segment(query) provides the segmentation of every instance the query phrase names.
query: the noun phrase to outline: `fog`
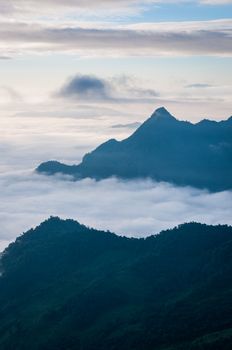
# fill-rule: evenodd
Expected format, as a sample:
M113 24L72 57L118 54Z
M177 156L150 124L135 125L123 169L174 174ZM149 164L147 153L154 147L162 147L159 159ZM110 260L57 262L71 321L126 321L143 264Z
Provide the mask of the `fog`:
M114 178L98 182L90 179L74 182L67 178L61 177L47 177L29 172L23 173L19 172L12 174L8 173L0 177L0 183L1 201L0 205L1 235L1 249L22 232L38 224L50 216L59 216L63 218L73 218L86 225L100 229L109 230L121 235L139 237L155 234L164 229L170 228L185 222L196 221L211 224L225 223L232 224L232 196L230 192L224 192L212 194L192 188L179 188L166 183L156 183L149 180L141 181L120 181Z
M33 170L40 162L51 159L56 159L71 164L79 162L84 154L111 137L120 139L126 137L133 132L130 124L139 121L136 115L131 119L108 110L95 111L95 118L90 117L94 114L83 110L72 116L69 110L65 118L59 117L53 113L29 113L28 116L20 114L2 117L0 127L1 138L0 143L1 156L0 161L0 220L1 224L0 237L0 252L19 235L51 216L59 216L63 218L73 218L86 225L100 229L109 230L120 235L140 237L158 233L164 229L171 228L181 223L195 221L211 224L232 224L232 192L213 193L188 187L182 188L165 183L156 183L149 180L139 181L121 181L114 178L97 182L90 179L75 182L66 177L48 177L36 174ZM113 126L124 124L123 128Z

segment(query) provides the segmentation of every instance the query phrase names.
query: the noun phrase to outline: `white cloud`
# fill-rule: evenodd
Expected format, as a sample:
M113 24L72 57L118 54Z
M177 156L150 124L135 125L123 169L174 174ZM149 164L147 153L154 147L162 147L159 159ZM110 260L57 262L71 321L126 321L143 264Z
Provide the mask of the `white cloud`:
M210 6L219 6L230 5L232 2L231 0L163 0L165 1L157 0L79 0L40 0L38 5L38 0L0 0L0 19L4 22L7 18L11 21L29 21L30 23L37 20L47 23L59 23L63 21L70 22L75 21L73 22L87 21L85 20L95 21L100 19L104 21L112 21L116 24L118 20L124 19L127 20L129 16L134 16L143 15L144 12L155 11L164 5L172 4L183 5L190 3L191 4Z
M12 102L18 102L22 101L22 97L20 93L13 88L8 86L0 86L0 96L2 101L7 102L7 101Z
M142 24L138 25L103 28L90 26L88 27L82 27L58 25L50 25L21 22L8 22L2 23L0 30L0 55L5 56L13 56L16 54L24 54L35 53L33 54L64 53L75 54L81 56L144 56L175 55L199 55L232 56L232 20L221 20L217 21L196 22L149 24Z
M200 0L200 3L207 5L221 5L232 4L232 0Z
M232 208L232 192L225 192L213 194L191 188L179 188L163 183L158 184L150 181L132 181L128 182L111 179L98 182L88 179L77 182L68 181L61 178L45 177L29 173L0 175L0 182L1 200L0 207L1 233L0 238L2 246L29 228L38 224L43 220L51 215L57 215L63 218L73 218L87 225L100 229L111 230L121 235L141 237L157 233L161 230L172 227L183 222L196 221L212 224L224 223L232 224L231 212Z
M37 0L8 0L7 2L4 0L0 0L0 8L2 14L32 14L37 16L42 13L47 15L51 14L56 15L60 13L60 10L63 14L68 13L80 13L80 11L90 13L104 13L104 11L113 12L126 12L127 13L133 9L137 11L142 11L152 5L160 5L174 3L186 3L195 2L196 4L213 5L222 5L231 4L232 0L162 0L116 0L65 0L67 1L59 0L40 0L39 8Z
M160 95L155 90L142 87L139 81L132 77L124 75L122 76L116 76L106 79L93 75L85 75L77 74L68 79L67 81L57 92L54 97L69 99L79 102L95 103L97 101L109 103L128 103L132 102L136 103L149 102L154 103L155 99Z
M38 18L42 16L44 20L62 18L72 18L78 16L88 17L90 16L94 18L99 17L120 15L123 16L133 15L143 11L150 5L159 3L161 1L153 0L101 0L65 0L67 1L59 0L40 0L39 7L37 0L8 0L7 2L4 0L0 0L0 10L2 16L9 16L12 18Z
M31 169L35 168L40 162L50 159L56 159L68 163L78 163L85 153L110 138L126 138L131 132L125 128L112 128L112 125L128 123L145 120L156 106L149 107L149 112L140 112L140 104L127 107L125 113L125 104L113 110L99 106L89 107L85 106L71 107L63 103L40 106L32 106L25 117L25 110L16 116L1 116L0 132L1 136L0 147L1 154L0 165L0 191L1 195L0 208L0 219L1 223L0 238L0 247L6 246L8 242L32 226L36 225L51 215L73 218L93 227L112 230L119 234L142 236L156 233L165 228L171 227L183 222L195 220L210 223L232 223L231 215L232 205L232 192L226 192L213 194L190 188L178 188L164 183L160 184L149 181L136 181L126 182L113 179L97 182L88 179L78 182L65 181L59 178L46 177L33 174ZM190 109L187 103L186 110Z

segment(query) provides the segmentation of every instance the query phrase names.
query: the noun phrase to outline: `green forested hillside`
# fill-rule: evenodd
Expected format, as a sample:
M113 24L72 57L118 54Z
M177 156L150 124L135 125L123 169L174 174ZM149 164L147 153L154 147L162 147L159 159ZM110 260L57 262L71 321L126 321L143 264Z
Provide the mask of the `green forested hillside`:
M225 226L210 226L193 223L181 225L177 228L163 232L159 235L145 239L130 239L117 236L111 233L90 229L71 220L64 221L57 218L50 218L35 229L28 232L21 236L5 251L1 260L0 297L0 350L7 350L130 350L158 350L197 349L215 350L232 348L232 228Z

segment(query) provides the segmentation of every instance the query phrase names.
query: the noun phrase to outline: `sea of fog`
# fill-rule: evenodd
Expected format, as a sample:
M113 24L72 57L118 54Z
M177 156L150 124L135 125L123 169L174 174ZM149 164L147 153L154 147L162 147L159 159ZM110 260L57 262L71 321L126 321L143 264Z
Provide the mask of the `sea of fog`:
M98 182L88 179L75 182L66 177L49 177L36 174L33 170L40 162L51 159L55 159L70 163L78 163L86 152L92 149L102 142L113 137L121 139L130 134L133 130L127 126L123 127L123 123L136 122L136 120L127 120L118 118L109 118L102 113L96 118L86 115L82 118L69 115L65 118L60 118L51 114L47 119L43 115L30 113L30 116L20 115L2 117L0 127L1 136L0 145L1 156L0 163L0 220L1 224L0 237L0 251L23 232L37 225L50 216L59 216L63 218L73 218L86 225L101 229L112 231L120 235L142 237L157 233L164 229L171 228L181 223L195 221L211 224L232 224L232 192L228 191L212 194L205 190L199 190L189 187L181 188L165 183L157 183L149 180L139 181L121 181L114 178ZM120 127L111 127L115 125L120 125Z

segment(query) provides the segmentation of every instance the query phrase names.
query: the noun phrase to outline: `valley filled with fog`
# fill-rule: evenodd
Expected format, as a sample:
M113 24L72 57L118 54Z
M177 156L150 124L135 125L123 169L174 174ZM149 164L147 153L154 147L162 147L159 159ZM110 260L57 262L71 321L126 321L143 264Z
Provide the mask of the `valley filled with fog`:
M209 224L232 224L231 212L232 208L232 193L228 191L217 193L210 193L206 190L201 190L188 187L181 188L167 183L156 183L149 180L124 181L113 178L97 182L91 179L86 179L74 182L70 178L62 176L49 177L37 174L33 171L39 163L50 159L54 159L71 164L77 164L82 158L85 153L93 149L101 143L111 138L123 139L133 132L137 122L143 122L139 115L131 117L107 110L99 112L80 110L80 112L67 111L66 118L51 114L47 117L37 112L33 115L32 110L26 115L15 114L2 118L1 129L2 138L0 144L1 151L0 170L0 191L1 195L0 210L1 229L0 236L0 250L2 250L21 233L35 226L50 216L59 216L63 218L73 218L89 226L114 232L120 235L140 237L151 235L185 222L196 221Z

